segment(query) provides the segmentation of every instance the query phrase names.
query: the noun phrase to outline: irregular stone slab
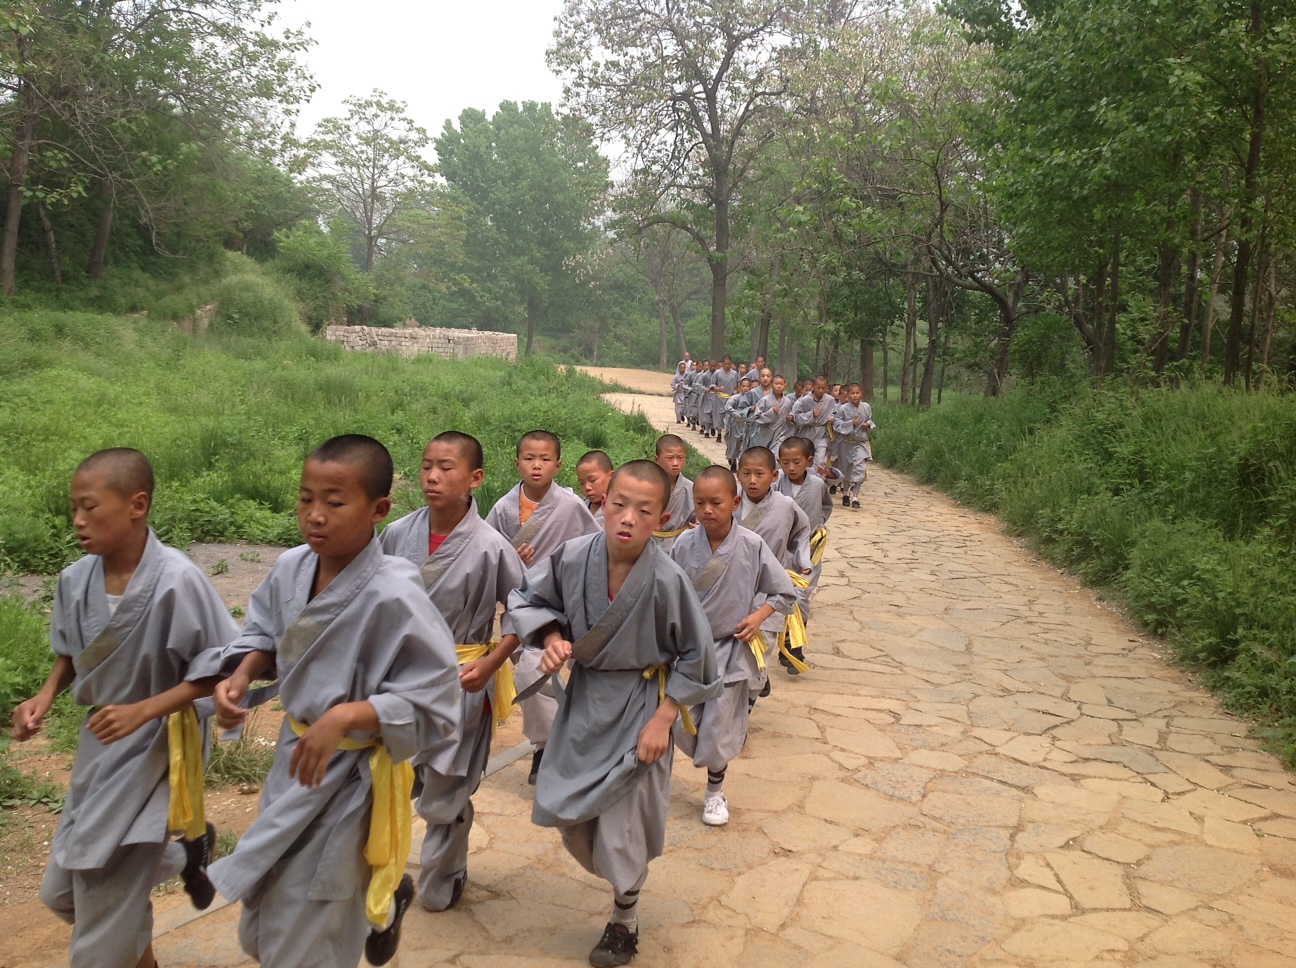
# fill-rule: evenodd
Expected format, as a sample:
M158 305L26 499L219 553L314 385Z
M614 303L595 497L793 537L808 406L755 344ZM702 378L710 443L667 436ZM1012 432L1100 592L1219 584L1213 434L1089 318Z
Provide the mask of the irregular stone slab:
M1156 950L1167 955L1188 955L1211 959L1225 958L1232 952L1233 942L1223 934L1189 917L1179 917L1148 935L1146 942Z
M954 826L965 827L1015 827L1019 820L1021 809L1020 803L1005 797L977 794L939 793L927 794L920 807L923 814L936 818Z
M1204 821L1203 838L1208 845L1225 849L1250 853L1260 853L1262 848L1258 837L1250 826L1207 815Z
M1027 823L1015 834L1014 845L1017 849L1027 853L1039 853L1063 847L1085 834L1087 827L1034 823Z
M760 829L781 849L794 853L821 851L836 847L852 837L852 829L812 817L800 816L793 819L786 816L778 815L760 821Z
M1132 941L1138 940L1163 924L1163 919L1154 915L1137 911L1112 911L1090 913L1071 918L1071 923L1078 924Z
M920 865L932 865L942 853L946 840L945 835L935 831L906 828L891 831L877 849L878 856Z
M1242 800L1204 790L1195 790L1185 795L1174 799L1170 802L1196 816L1213 817L1238 823L1259 819L1269 816L1271 812L1268 808Z
M1233 785L1236 781L1204 760L1199 755L1169 751L1159 751L1154 755L1171 770L1198 786L1216 790Z
M747 918L754 926L775 934L791 915L812 869L811 864L778 858L741 874L734 883L732 889L719 899L722 904Z
M1028 789L1053 780L1055 776L1049 771L1030 767L996 754L982 754L971 759L968 766L969 771L1006 784L1023 789Z
M1119 866L1079 852L1060 852L1050 852L1045 856L1070 896L1084 909L1126 909L1132 907L1132 901L1124 883L1124 873Z
M918 803L923 799L927 785L936 774L931 770L903 763L881 763L854 776L856 780L884 794L913 803Z
M1135 885L1140 902L1144 907L1169 916L1177 915L1197 907L1202 901L1197 895L1178 888L1150 881L1136 880Z
M1035 885L1057 893L1062 892L1062 887L1043 855L1027 854L1020 861L1014 871L1015 876L1027 883Z
M1109 745L1105 746L1086 746L1077 744L1063 746L1067 751L1083 760L1098 760L1122 765L1138 774L1161 773L1165 768L1159 760L1151 754L1124 746Z
M1134 864L1148 855L1151 849L1143 844L1116 834L1099 833L1085 838L1083 845L1084 850L1099 857L1122 864Z
M1017 919L1029 919L1041 917L1064 916L1072 914L1072 904L1067 896L1049 891L1031 888L1007 892L1004 898L1005 906L1009 917Z
M856 723L850 731L835 727L827 727L824 731L827 742L835 747L866 756L885 759L899 759L902 754L895 742L876 728L866 723Z
M847 784L836 781L822 780L815 783L806 803L806 813L846 827L869 832L882 831L911 822L918 815L915 808L873 792L856 783Z
M1259 869L1257 859L1234 852L1208 846L1178 845L1156 848L1149 859L1139 866L1138 875L1142 878L1205 894L1220 895L1230 893L1249 881Z
M867 945L870 949L890 953L898 951L911 936L921 920L921 908L916 898L909 893L862 880L834 880L808 882L802 890L797 921L800 926L815 933Z
M1121 811L1123 815L1140 823L1179 831L1194 836L1200 834L1200 824L1185 809L1169 803L1152 803L1141 801L1127 800L1122 803Z
M1034 960L1046 965L1089 961L1106 952L1122 952L1129 949L1129 944L1123 938L1070 922L1042 922L1023 928L1003 943L1004 950L1019 958Z
M1296 818L1296 792L1283 791L1252 787L1244 787L1228 791L1231 796L1266 808L1271 812L1290 818Z
M917 749L907 754L902 762L941 771L952 772L958 772L964 769L966 765L966 758L944 751L924 749Z

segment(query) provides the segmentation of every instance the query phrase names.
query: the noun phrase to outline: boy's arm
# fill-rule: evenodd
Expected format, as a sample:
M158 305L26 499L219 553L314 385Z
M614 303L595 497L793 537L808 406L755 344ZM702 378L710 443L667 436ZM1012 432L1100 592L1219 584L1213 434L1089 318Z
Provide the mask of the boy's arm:
M218 726L222 728L232 728L243 722L249 714L250 710L241 706L252 682L264 677L275 666L276 654L269 651L255 650L244 655L234 673L222 681L218 681L210 694L214 695Z
M86 726L103 744L111 744L127 737L149 722L167 717L188 707L197 700L211 695L218 681L215 677L196 681L185 681L157 695L133 704L103 706L90 716Z
M337 704L331 707L302 734L294 746L289 765L289 775L308 788L318 786L323 780L330 761L348 732L377 733L381 727L376 709L369 700Z
M11 736L15 741L25 741L38 733L44 718L59 695L71 684L75 677L75 671L71 657L59 654L44 684L35 696L18 705L13 711Z
M810 574L813 569L810 559L809 546L809 521L804 511L798 506L793 503L794 516L795 520L790 532L788 544L793 553L797 569L804 575Z

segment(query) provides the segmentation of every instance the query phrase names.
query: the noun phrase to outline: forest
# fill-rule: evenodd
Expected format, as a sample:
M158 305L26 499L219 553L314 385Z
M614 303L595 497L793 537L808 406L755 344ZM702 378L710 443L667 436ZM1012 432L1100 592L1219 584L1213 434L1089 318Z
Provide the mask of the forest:
M294 320L314 329L336 322L474 327L518 332L527 352L611 364L669 366L681 354L767 356L787 374L820 371L864 382L866 395L927 408L949 386L995 395L1024 380L1118 376L1143 385L1202 378L1251 387L1286 384L1296 362L1292 293L1294 24L1292 4L1224 0L948 0L942 4L788 0L567 0L555 24L547 61L564 83L564 103L509 102L465 108L456 119L411 118L404 103L380 91L356 92L339 115L301 132L295 113L312 94L308 34L283 28L271 0L15 0L0 11L0 289L10 303L183 317L212 302L265 302L222 279L221 248L267 264Z

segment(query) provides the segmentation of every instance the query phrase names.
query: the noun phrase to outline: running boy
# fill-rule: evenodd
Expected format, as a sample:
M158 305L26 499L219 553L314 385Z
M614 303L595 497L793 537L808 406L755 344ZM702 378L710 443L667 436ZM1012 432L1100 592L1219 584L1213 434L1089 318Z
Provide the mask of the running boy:
M576 466L577 480L585 500L585 504L598 526L602 524L602 507L606 494L607 487L614 469L611 460L604 451L590 451L580 458Z
M522 587L511 596L504 629L521 636L527 651L541 654L540 672L549 676L574 659L553 727L551 751L541 765L532 818L537 825L560 828L565 847L586 870L610 882L615 896L611 919L589 959L597 967L626 965L637 952L637 903L651 861L663 852L672 760L671 728L681 709L716 697L721 689L710 626L688 578L651 540L653 530L664 526L669 486L665 471L652 462L636 460L619 467L609 487L604 533L572 541L529 571Z
M708 618L715 643L718 670L725 686L720 696L690 710L697 734L692 736L678 721L673 729L676 745L708 774L702 818L706 825L719 826L728 823L729 813L723 786L728 764L741 752L746 740L751 702L764 685L769 644L760 633L762 623L792 611L797 597L788 575L761 538L750 530L735 525L733 516L741 500L733 473L714 464L703 471L694 483L695 512L701 526L684 536L674 545L670 556L687 574Z
M862 401L862 386L853 382L847 389L847 403L838 408L834 416L834 427L841 451L840 462L844 477L842 503L844 507L860 508L859 494L867 474L867 462L872 460L870 433L876 426L872 419L871 405Z
M834 508L826 479L811 471L809 464L813 457L813 445L803 437L788 437L779 451L779 461L782 471L776 483L776 489L781 493L792 498L806 514L810 533L809 546L812 569L807 587L798 587L798 603L802 625L808 625L810 614L810 600L819 583L827 538L826 524ZM786 657L780 653L780 663L793 674L794 668ZM840 479L840 473L834 468L826 470L831 479ZM804 657L795 647L788 650L800 659Z
M561 468L561 445L557 436L547 431L535 430L526 434L519 440L516 453L516 467L522 479L519 484L496 502L485 521L511 542L525 566L529 567L545 559L567 540L598 531L598 526L583 501L565 488L554 485L554 479ZM521 703L524 736L535 746L528 782L534 783L548 737L556 706L552 688L548 683L542 690ZM520 667L527 662L538 663L538 656L520 655L518 673L530 676L533 671Z
M671 387L676 418L676 422L682 424L685 419L685 404L690 382L685 362L681 361L677 367L676 373L672 376Z
M72 517L79 544L87 554L60 574L51 620L50 641L56 660L41 691L14 709L12 737L21 742L34 737L58 695L70 686L75 702L90 709L80 727L70 786L40 890L41 899L57 916L73 925L69 954L71 968L153 968L151 888L180 872L196 908L207 908L215 893L205 871L216 838L202 811L202 741L193 701L211 694L217 680L185 681L192 664L204 651L218 649L239 632L210 583L185 554L162 545L147 524L154 484L152 466L140 451L119 448L97 452L81 463L71 481ZM171 744L183 742L177 753L191 772L170 771ZM168 830L181 832L187 840L170 844Z
M737 523L757 533L765 542L798 588L806 588L812 568L809 546L808 517L794 501L773 489L776 470L774 455L765 448L756 447L747 449L740 461L738 476L743 493L736 515ZM798 674L805 669L803 651L804 628L794 627L794 641L789 644L784 634L786 623L778 619L769 619L761 626L768 636L779 642L780 653L790 661L789 674Z
M459 668L459 729L448 744L421 752L414 760L421 788L415 806L426 825L416 897L430 911L446 911L458 902L466 885L469 837L474 816L472 797L481 781L489 755L494 719L502 722L513 709L512 669L507 661L518 641L514 638L491 643L497 604L505 604L509 593L521 584L525 570L512 546L480 517L473 494L483 481L483 450L476 437L450 430L433 438L424 452L419 479L426 506L386 527L380 539L383 552L410 560L419 570L427 594L448 625L455 641ZM493 698L485 689L494 682Z
M752 418L753 426L749 446L763 446L775 453L793 428L790 421L794 399L786 394L787 383L783 376L771 374L768 388L754 409ZM762 372L762 386L765 386L765 375L771 372L767 369Z
M666 509L666 522L662 527L654 531L653 535L663 552L668 553L676 539L696 524L693 508L693 484L683 473L687 458L687 449L683 439L673 434L666 434L659 438L655 447L655 462L667 475L670 486L670 494Z
M811 393L798 399L793 408L792 415L797 434L810 440L814 447L814 466L827 465L829 439L828 428L831 424L836 403L828 392L829 386L826 377L816 376Z
M395 954L402 918L414 894L413 881L403 874L410 844L411 757L451 739L461 715L453 640L445 622L426 596L418 570L406 560L384 555L373 528L389 513L393 463L385 447L368 436L346 435L328 440L306 458L301 477L297 519L305 544L284 553L251 597L242 634L219 652L207 652L190 667L190 676L228 674L215 690L218 721L225 726L245 720L249 683L273 674L286 713L257 817L232 854L211 865L210 879L224 897L243 903L238 935L243 949L263 965L355 968L363 952L372 965L382 965Z

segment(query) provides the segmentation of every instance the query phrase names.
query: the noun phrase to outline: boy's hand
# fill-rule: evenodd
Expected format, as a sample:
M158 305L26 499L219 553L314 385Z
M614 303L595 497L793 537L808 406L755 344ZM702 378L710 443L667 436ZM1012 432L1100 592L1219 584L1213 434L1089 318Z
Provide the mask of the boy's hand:
M224 730L235 728L244 722L249 714L249 710L238 705L246 696L249 684L241 674L236 674L216 685L213 695L218 727Z
M492 662L490 655L465 664L459 668L459 676L461 687L465 692L474 693L482 691L491 681L498 668L498 664Z
M746 616L734 629L734 637L744 643L749 643L760 630L763 619L761 612L757 611Z
M152 719L143 703L107 706L101 708L91 716L87 724L88 729L104 744L111 744L129 736Z
M52 701L40 694L18 705L13 712L11 735L13 739L20 742L30 739L40 731L44 718L52 705Z
M572 657L573 643L559 636L546 638L546 647L541 660L541 669L544 674L551 675L559 671L566 662Z
M669 708L678 716L678 707L668 700L642 729L639 735L636 750L637 759L642 763L653 763L662 758L670 747L671 739L671 728L674 721L674 715L668 719L663 716L663 712Z
M524 543L516 550L519 556L525 566L529 567L536 554L536 549L532 544Z
M304 786L310 788L319 786L324 777L331 759L338 748L346 732L346 724L343 718L335 713L339 707L333 707L299 737L291 755L289 769L290 776L295 778Z

